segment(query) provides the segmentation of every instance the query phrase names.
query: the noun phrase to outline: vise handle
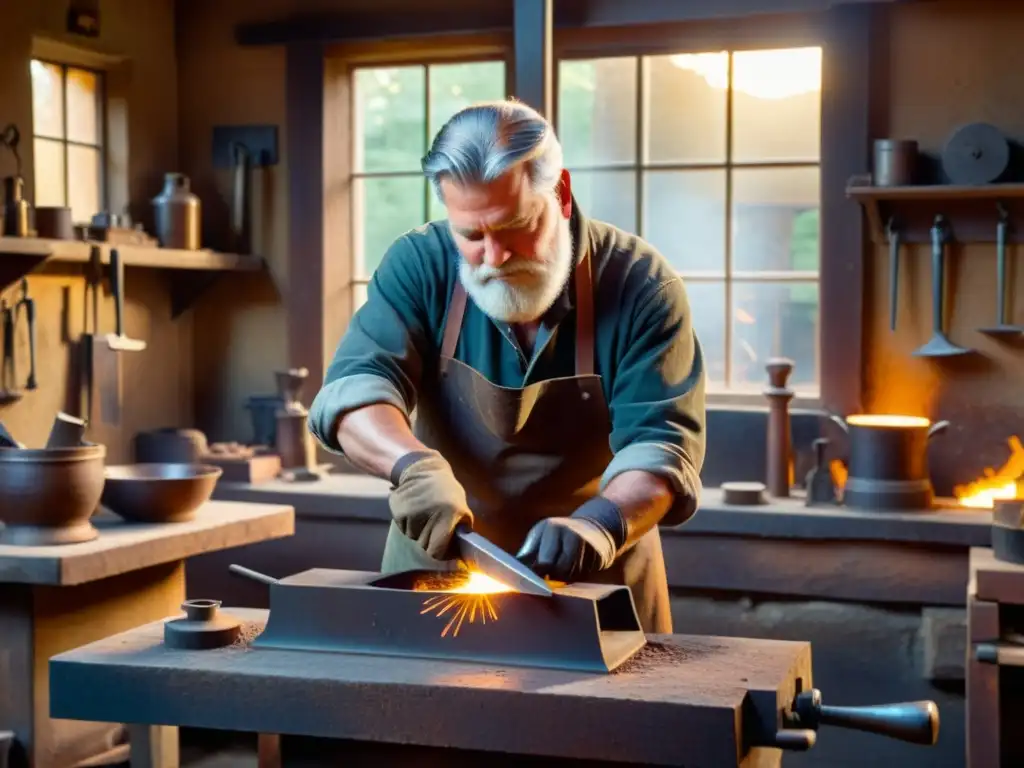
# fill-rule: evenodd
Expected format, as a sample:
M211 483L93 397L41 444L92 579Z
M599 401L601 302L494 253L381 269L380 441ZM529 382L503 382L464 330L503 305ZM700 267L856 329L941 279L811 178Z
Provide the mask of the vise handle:
M924 745L933 745L937 742L939 727L939 712L936 704L931 701L922 701L872 706L828 706L823 704L820 691L815 688L796 693L787 721L787 727L817 731L819 725L831 725L883 735L907 742Z

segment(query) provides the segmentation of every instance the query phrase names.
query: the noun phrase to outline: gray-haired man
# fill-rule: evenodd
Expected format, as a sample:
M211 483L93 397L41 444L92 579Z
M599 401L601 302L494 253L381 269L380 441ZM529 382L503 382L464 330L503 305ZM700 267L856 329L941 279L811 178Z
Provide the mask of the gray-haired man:
M369 285L367 303L355 314L313 405L309 425L321 443L374 475L392 479L391 516L382 572L443 567L454 528L463 522L520 558L541 575L559 581L607 581L629 585L646 631L671 632L667 584L657 524L681 524L695 512L705 441L704 369L683 284L659 253L638 237L584 217L572 198L570 174L562 167L562 149L549 123L535 111L513 100L476 105L459 112L441 128L422 164L449 216L403 235L391 246Z

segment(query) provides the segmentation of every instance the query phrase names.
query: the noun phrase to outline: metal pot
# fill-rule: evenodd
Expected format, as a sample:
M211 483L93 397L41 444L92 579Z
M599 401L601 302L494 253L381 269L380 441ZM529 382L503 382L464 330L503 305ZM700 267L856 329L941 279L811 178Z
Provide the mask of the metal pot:
M99 534L89 521L99 504L104 484L105 447L101 445L85 445L77 447L35 450L12 448L0 448L0 514L6 526L0 534L0 542L19 545L44 545L77 543L94 539Z
M843 496L844 505L851 508L870 510L919 510L932 508L933 494L928 464L928 443L930 438L945 431L950 423L946 421L933 422L923 417L859 414L843 418L829 413L830 419L849 435L847 467L848 475Z

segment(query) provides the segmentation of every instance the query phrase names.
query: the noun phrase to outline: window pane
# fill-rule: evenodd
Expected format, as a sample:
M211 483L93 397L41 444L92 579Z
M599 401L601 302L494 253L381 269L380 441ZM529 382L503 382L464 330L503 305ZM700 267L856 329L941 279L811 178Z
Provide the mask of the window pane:
M36 135L57 138L63 138L64 132L63 74L60 66L33 60L30 65L32 81L33 109L33 130Z
M429 66L430 88L430 132L431 140L444 123L456 112L477 102L501 99L506 96L505 67L504 62L472 62Z
M87 223L102 209L101 180L101 154L98 149L69 145L67 160L68 164L69 204L72 209L72 218L75 223Z
M353 218L356 228L356 256L354 268L356 279L368 279L379 264L385 253L396 238L424 222L424 191L426 182L421 175L413 177L395 177L355 179L353 187Z
M723 282L692 282L686 282L686 289L690 305L693 323L702 350L709 388L724 389L726 383L725 362L726 340L726 322L725 287Z
M820 158L821 68L822 52L820 48L791 49L736 52L733 63L733 162L816 161Z
M637 59L631 57L559 62L558 135L563 146L566 166L592 166L636 162Z
M61 142L36 138L34 142L34 205L39 206L62 206L66 204L65 193L65 167L64 146Z
M735 282L733 286L732 333L732 387L739 389L762 389L767 381L765 365L769 358L778 356L789 357L796 363L789 384L803 391L813 391L817 385L818 297L818 283L761 283Z
M96 74L85 70L69 68L67 78L68 140L95 145L102 144L100 129L100 114L98 108L99 80Z
M441 202L433 188L430 188L428 221L433 221L447 219L447 210L444 204Z
M644 86L646 163L724 163L726 159L727 90L729 74L728 52L649 57L645 59Z
M574 196L582 211L587 217L615 225L629 232L636 232L636 173L632 171L581 171L571 173L571 188Z
M355 105L353 145L355 154L354 165L356 172L418 171L426 148L425 68L421 66L412 67L360 69L355 73Z
M725 277L725 202L726 170L694 170L690 171L650 171L644 173L644 203L643 234L682 274L707 273Z
M353 305L352 310L354 314L357 311L366 303L368 286L364 283L354 283L352 287L353 293Z
M746 169L733 171L733 269L737 271L758 272L786 270L817 270L819 262L818 210L819 206L819 169L815 167L776 169Z

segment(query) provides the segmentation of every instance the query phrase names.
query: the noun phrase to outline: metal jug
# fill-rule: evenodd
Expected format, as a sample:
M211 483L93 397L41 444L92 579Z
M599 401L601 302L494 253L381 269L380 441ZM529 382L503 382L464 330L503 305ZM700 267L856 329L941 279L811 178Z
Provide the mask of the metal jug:
M161 247L188 250L199 250L201 239L201 206L199 198L190 191L190 179L181 173L166 173L163 191L153 201L155 212L156 235Z

